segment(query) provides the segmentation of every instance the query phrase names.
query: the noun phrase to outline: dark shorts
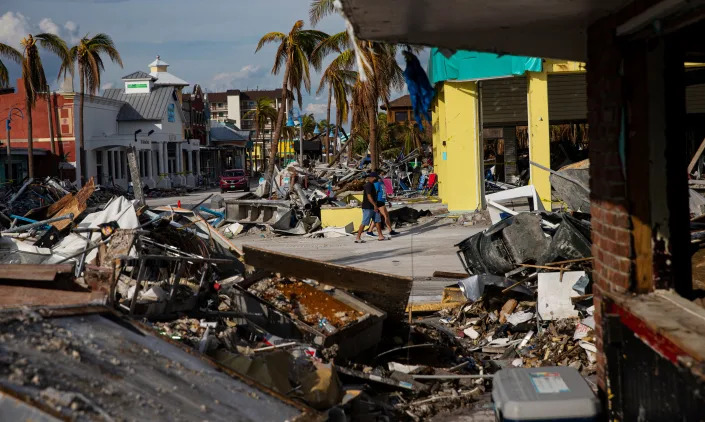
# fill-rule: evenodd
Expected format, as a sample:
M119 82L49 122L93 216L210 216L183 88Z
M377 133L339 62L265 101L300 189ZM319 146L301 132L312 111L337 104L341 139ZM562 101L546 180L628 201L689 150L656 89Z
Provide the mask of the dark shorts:
M361 225L366 226L372 221L376 223L380 223L381 221L381 217L380 213L374 211L374 209L362 209L363 212L362 221Z
M377 201L376 204L378 208L380 207L384 207L386 206L386 202L382 201Z

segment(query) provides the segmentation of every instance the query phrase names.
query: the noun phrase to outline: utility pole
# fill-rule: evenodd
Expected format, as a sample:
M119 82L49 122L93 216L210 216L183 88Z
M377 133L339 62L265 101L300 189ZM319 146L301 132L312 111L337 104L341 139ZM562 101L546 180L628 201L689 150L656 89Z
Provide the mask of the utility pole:
M11 125L13 114L15 111L19 113L19 117L23 119L24 118L22 110L16 107L11 107L8 113L8 117L6 120L7 142L6 147L6 153L7 181L9 182L13 179L12 170L11 147Z
M135 198L140 202L141 206L146 204L142 184L139 166L136 154L137 154L137 135L143 131L139 129L134 132L134 145L128 148L127 156L130 173L133 185L133 191ZM148 138L155 130L150 130L147 135Z

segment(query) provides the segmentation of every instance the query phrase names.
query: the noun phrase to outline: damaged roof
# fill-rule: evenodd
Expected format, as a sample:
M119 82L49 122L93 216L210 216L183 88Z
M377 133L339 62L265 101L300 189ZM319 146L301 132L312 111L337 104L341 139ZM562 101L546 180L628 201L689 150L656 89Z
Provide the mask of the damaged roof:
M209 420L214 421L294 420L306 416L315 419L315 412L217 365L180 345L156 336L146 327L129 321L106 310L101 313L79 311L74 315L43 318L38 315L0 313L0 338L0 356L8 370L0 370L0 414L17 416L17 402L2 400L6 393L35 406L35 410L45 413L46 417L38 420L53 420L51 416L64 420L144 420L153 419L177 421ZM54 313L70 313L56 309ZM43 315L52 314L45 309Z

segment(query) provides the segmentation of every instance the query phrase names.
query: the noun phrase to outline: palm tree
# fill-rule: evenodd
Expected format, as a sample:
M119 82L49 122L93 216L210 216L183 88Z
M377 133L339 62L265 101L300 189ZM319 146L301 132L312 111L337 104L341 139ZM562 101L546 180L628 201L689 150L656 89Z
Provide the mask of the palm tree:
M106 54L111 61L118 64L122 67L122 61L119 53L110 37L102 32L92 37L85 36L74 46L70 49L71 67L75 61L78 66L80 93L79 118L79 151L81 167L80 172L80 179L84 179L86 175L86 164L84 130L84 109L85 94L86 89L90 95L95 95L100 87L101 74L104 70L104 64L100 54Z
M273 137L265 179L268 186L267 191L271 190L271 180L273 173L278 144L284 121L284 113L290 97L289 92L296 93L299 106L301 109L301 84L303 83L306 90L310 91L310 76L309 67L312 54L316 46L329 35L320 31L303 29L304 24L303 20L298 20L288 34L277 32L271 32L264 35L257 44L256 53L267 43L278 43L272 74L278 74L284 64L284 71L282 87L282 105L279 109Z
M0 43L0 87L7 87L9 84L9 73L5 65L1 59L4 57L19 64L22 62L22 54L14 48L6 44ZM7 169L7 179L9 180L11 173L10 169L11 167L11 161L10 144L6 145L7 151L6 163Z
M347 95L351 92L351 88L358 77L357 73L351 70L355 59L353 51L350 47L349 36L347 32L340 32L329 37L325 40L321 42L314 52L313 58L318 65L325 56L332 52L338 53L325 70L322 75L317 92L317 94L321 94L326 85L328 89L327 113L326 120L330 121L332 99L335 98L336 104L336 110L339 118L336 119L336 130L343 120L347 118ZM326 143L326 151L329 151L330 141L330 134L326 133L325 141Z
M43 33L35 36L29 34L20 41L23 49L22 68L22 76L25 89L25 110L28 128L27 131L28 141L28 173L30 178L34 178L33 145L32 120L32 110L36 103L37 96L49 90L41 60L37 43L45 49L57 55L62 61L62 66L69 62L69 52L65 42L55 34Z
M14 48L6 44L0 43L0 87L4 88L9 85L9 73L5 65L1 59L4 57L19 64L22 62L22 54Z
M309 138L313 136L313 133L317 125L315 118L313 114L305 114L301 116L301 121L302 131L305 138Z
M377 124L376 120L379 101L388 102L392 88L402 89L404 82L402 71L396 61L397 46L388 44L376 42L358 41L357 46L362 55L362 61L367 78L366 82L358 81L362 86L357 86L353 91L353 121L358 124L363 121L367 121L369 141L373 169L377 167L379 160L377 146ZM313 0L309 10L309 14L312 25L316 25L321 19L335 11L334 0ZM350 40L343 34L337 34L342 43L350 47ZM357 125L353 124L352 132Z
M244 117L246 119L253 119L255 124L256 131L255 142L259 142L261 133L269 121L273 121L276 118L277 112L273 105L273 101L268 98L258 98L255 104L255 108L247 112ZM262 151L264 151L264 141L262 141ZM264 158L262 155L262 163L264 163Z

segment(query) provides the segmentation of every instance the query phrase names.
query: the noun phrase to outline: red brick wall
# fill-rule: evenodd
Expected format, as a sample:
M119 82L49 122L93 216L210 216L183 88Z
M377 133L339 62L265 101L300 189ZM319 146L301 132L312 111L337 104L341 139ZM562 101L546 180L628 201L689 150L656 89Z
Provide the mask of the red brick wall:
M0 140L6 143L7 135L5 122L9 111L13 106L19 108L24 115L25 119L14 116L11 126L11 147L16 148L27 148L27 126L25 100L25 92L22 80L18 79L16 83L16 93L0 95ZM54 120L55 146L58 155L68 154L68 161L76 161L74 135L73 100L65 98L61 95L54 94L53 103L55 109ZM35 149L45 149L51 152L48 108L45 97L38 97L32 111L33 133L34 140L33 145ZM43 175L56 174L53 168L48 174L45 167L40 168L40 162L36 161L35 166L36 175ZM52 163L57 160L52 158L42 162Z
M588 64L587 81L590 146L591 207L594 266L594 293L598 374L598 383L602 391L606 391L606 365L603 347L602 293L606 291L627 291L630 287L631 273L632 241L630 231L630 220L625 193L626 189L624 173L620 156L619 144L623 107L623 90L621 72L621 52L614 35L614 18L608 18L593 25L588 32Z

